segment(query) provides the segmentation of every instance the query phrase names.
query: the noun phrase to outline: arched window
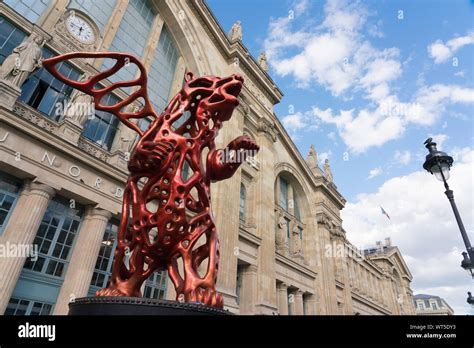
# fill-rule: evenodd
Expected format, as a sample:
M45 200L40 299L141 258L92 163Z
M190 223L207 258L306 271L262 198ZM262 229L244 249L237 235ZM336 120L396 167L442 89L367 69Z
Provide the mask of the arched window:
M239 217L240 221L245 222L246 216L246 189L244 185L244 184L241 183L240 190L240 200L239 213Z
M288 173L283 173L277 177L275 191L276 245L277 251L286 255L297 256L302 258L303 254L303 248L304 240L303 235L304 227L300 201L301 197L303 191L295 178Z

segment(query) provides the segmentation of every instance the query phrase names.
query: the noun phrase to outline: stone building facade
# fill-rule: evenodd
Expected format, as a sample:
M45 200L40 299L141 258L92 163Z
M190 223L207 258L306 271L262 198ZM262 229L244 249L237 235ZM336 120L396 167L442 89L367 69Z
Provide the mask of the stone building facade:
M444 299L440 297L435 295L421 294L414 294L413 298L415 310L416 315L454 315L454 311Z
M185 71L191 71L196 75L228 75L239 72L245 79L240 105L219 136L217 143L222 147L236 137L245 133L255 138L261 149L255 160L245 163L231 179L214 184L212 188L213 209L220 238L220 261L217 289L224 295L225 307L236 314L414 314L410 284L412 277L398 249L390 246L365 253L356 250L346 238L339 213L346 203L333 181L328 162L321 170L314 147L304 159L273 112L273 106L281 100L282 94L267 72L266 58L254 59L242 43L242 29L239 22L229 34L225 34L204 0L164 0L160 1L122 0L4 0L0 5L0 65L26 37L39 36L44 39L43 57L74 51L118 51L132 53L141 58L149 73L151 97L155 107L161 111L170 97L180 89ZM19 88L0 80L0 245L14 248L23 245L36 246L36 258L19 255L0 258L0 314L65 314L72 298L90 295L108 283L124 185L127 177L126 161L136 136L109 114L96 111L92 117L77 119L62 116L57 107L77 97L74 91L55 80L45 70L38 70ZM76 79L82 75L96 73L111 63L104 59L78 60L61 66L63 72ZM166 274L157 273L143 286L144 296L156 298L175 298ZM120 73L119 79L133 78L138 73L131 68ZM125 98L126 91L115 90L111 102ZM74 26L83 28L78 35ZM138 125L146 128L146 121Z

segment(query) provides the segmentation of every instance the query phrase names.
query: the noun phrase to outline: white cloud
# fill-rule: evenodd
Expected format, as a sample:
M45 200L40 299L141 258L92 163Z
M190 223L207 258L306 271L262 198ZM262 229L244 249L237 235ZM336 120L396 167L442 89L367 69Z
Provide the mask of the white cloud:
M331 132L327 134L327 136L330 140L335 141L336 139L336 134L335 132Z
M361 153L372 147L378 147L403 135L407 126L411 124L416 124L426 126L433 125L450 104L458 103L467 104L474 104L474 89L453 85L436 84L429 87L423 87L418 90L412 102L400 102L397 96L388 96L381 100L375 109L371 110L363 108L356 115L354 109L348 110L342 110L337 116L330 108L323 110L313 106L313 115L322 122L336 125L340 136L352 152Z
M304 116L301 112L296 112L298 113L291 114L286 116L282 118L282 123L285 127L287 129L291 131L293 131L301 129L306 127L307 125L305 121L303 120Z
M324 164L325 160L330 158L332 156L332 152L330 149L329 151L320 153L318 156L319 160L321 164Z
M299 112L301 111L295 113L289 114L283 117L281 120L282 123L287 130L292 133L296 133L298 131L303 130L305 131L317 129L319 127L320 121L313 117L312 113L308 112Z
M369 171L369 174L368 179L371 179L375 177L380 175L383 171L381 167L376 167L378 168L375 168Z
M406 165L410 163L411 159L411 152L407 150L402 152L401 152L397 150L394 155L394 157L395 163L396 163L400 165Z
M316 82L326 88L335 96L339 96L350 89L360 87L367 89L375 88L380 84L390 81L398 77L401 73L400 64L398 60L399 51L395 48L380 50L376 49L365 39L362 32L368 16L366 9L358 3L341 0L327 1L324 8L325 18L319 26L313 26L308 30L302 29L293 31L292 27L302 21L283 17L271 20L267 39L264 44L270 62L278 75L284 76L291 75L299 87L306 88L310 87L312 82ZM380 33L370 26L372 34L380 37Z
M381 146L386 142L398 138L404 131L405 127L400 117L394 116L384 117L381 115L365 109L361 110L355 118L353 115L354 110L342 110L339 115L333 115L331 109L322 110L314 106L313 111L314 116L323 122L335 124L338 129L340 135L346 145L354 152L358 153L363 152L367 149L374 146Z
M376 48L368 41L364 31L368 26L368 10L359 2L349 2L345 0L336 0L326 2L324 9L325 16L319 25L304 20L304 11L292 20L288 16L271 20L268 35L264 43L270 62L279 76L292 76L298 87L309 88L316 83L331 92L333 96L346 100L352 98L353 93L362 92L364 98L371 102L368 106L357 109L334 111L330 109L323 110L316 106L312 109L313 121L304 113L304 119L300 116L289 117L286 122L293 131L304 129L308 125L318 125L319 121L335 125L341 138L351 151L361 153L372 147L378 147L389 141L400 138L410 124L426 126L433 125L451 103L474 103L474 89L453 85L436 84L429 86L422 85L409 101L402 101L392 91L391 86L403 73L399 49L395 47L380 49ZM464 37L448 41L450 49L455 50L469 43ZM310 5L305 1L300 7L305 8ZM300 28L294 29L297 24Z
M443 63L454 55L454 53L463 47L469 45L474 44L474 32L470 32L465 36L454 38L446 42L446 45L442 40L438 40L428 46L428 52L431 58L433 58L435 63L438 64Z
M398 246L413 275L412 289L417 293L428 293L445 297L449 304L456 309L457 314L474 313L465 300L467 296L466 292L472 290L472 280L460 266L462 258L461 253L465 248L450 206L441 183L425 171L421 170L407 175L390 179L380 186L375 193L358 195L355 201L347 203L345 208L342 212L343 224L349 240L357 246L372 246L377 241L390 236L393 243ZM454 191L456 201L466 228L472 241L474 226L474 210L472 197L474 190L473 174L474 166L474 151L471 147L461 149L450 149L451 154L456 153L457 160L454 164L449 184ZM386 219L380 212L381 204L390 216L391 220Z

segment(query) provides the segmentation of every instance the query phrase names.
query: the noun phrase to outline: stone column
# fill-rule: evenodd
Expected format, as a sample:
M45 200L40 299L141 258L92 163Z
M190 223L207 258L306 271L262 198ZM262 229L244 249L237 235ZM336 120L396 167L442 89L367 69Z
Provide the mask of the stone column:
M280 315L288 315L288 295L287 291L288 287L286 283L280 283L277 290L278 292L278 311Z
M0 244L4 245L8 242L11 245L16 245L23 246L32 244L47 208L49 202L56 192L52 187L38 183L26 182L24 187L17 201L16 205L2 236L0 236ZM1 257L0 262L0 313L4 313L23 267L26 257Z
M219 270L217 278L217 284L219 292L223 295L226 308L232 311L238 311L236 291L237 269L239 253L239 210L241 174L241 169L238 169L234 175L230 178L225 180L216 182L211 185L212 201L212 207L214 214L218 237L220 242L220 249ZM243 124L243 116L237 108L232 117L221 130L217 140L217 148L225 148L233 139L242 134Z
M159 40L160 35L163 27L164 22L160 14L157 14L155 17L151 26L147 40L141 60L148 74L150 70ZM134 140L136 136L136 132L123 124L121 124L118 130L111 148L111 152L113 153L118 150L120 150L121 144L121 138ZM138 68L136 72L135 78L139 77L141 73ZM133 144L133 140L129 147L129 151L131 151ZM135 87L132 87L132 91L139 89L136 85ZM130 109L134 107L129 106Z
M21 90L20 88L13 85L7 81L0 79L0 106L10 111L12 111L15 104L15 103L21 94Z
M45 31L49 33L53 31L54 27L60 18L66 10L69 2L69 0L53 0L48 8L39 20L37 24L39 26Z
M361 287L361 293L366 296L367 294L367 283L365 275L365 268L364 268L361 263L359 266L360 267L360 271Z
M110 18L108 23L104 29L103 38L100 48L97 50L100 52L104 52L108 51L118 30L119 26L129 4L129 0L121 0L116 2L117 4ZM104 58L99 58L94 60L93 65L96 69L100 69L103 63Z
M68 304L72 298L85 297L88 291L103 237L107 224L112 215L110 212L100 209L89 208L86 213L73 250L64 281L57 299L53 315L65 315L68 311Z
M321 242L321 276L321 280L323 283L322 288L324 299L324 312L321 314L329 314L329 315L338 313L335 278L334 265L335 261L333 255L326 255L325 251L326 246L330 245L332 246L331 242L330 233L324 223L319 223L318 226L319 233L319 237Z
M342 271L341 269L342 277L342 281L344 284L344 291L343 289L344 297L344 314L349 315L353 314L352 299L352 289L351 282L350 265L351 259L345 256L341 261Z
M298 315L302 315L304 314L303 301L303 293L301 290L297 290L295 293L295 314Z
M257 142L260 146L260 150L257 157L261 167L255 182L256 210L257 233L262 240L259 250L258 281L258 287L260 290L257 295L257 306L259 314L271 314L276 308L277 299L274 282L276 278L275 247L275 230L274 191L275 175L274 170L275 158L273 138L270 130L261 125L257 137Z
M164 22L160 14L157 14L154 19L146 45L144 51L142 59L144 66L149 73L153 60L156 53L156 49L159 41L159 37L160 37ZM139 75L139 72L136 73Z
M249 265L243 269L241 275L240 314L255 314L255 297L257 293L257 265Z
M318 301L316 297L316 295L312 294L308 295L307 295L305 299L307 312L306 310L306 315L317 315L318 313Z
M186 67L184 58L181 55L178 59L176 67L172 85L170 90L170 94L168 98L169 100L180 91L183 85L185 70L186 72Z

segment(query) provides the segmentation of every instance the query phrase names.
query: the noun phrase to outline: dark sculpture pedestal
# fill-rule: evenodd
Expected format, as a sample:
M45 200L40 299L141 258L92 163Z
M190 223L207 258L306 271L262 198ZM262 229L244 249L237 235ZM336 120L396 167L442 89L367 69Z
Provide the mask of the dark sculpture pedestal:
M209 315L233 315L229 311L217 309L200 304L190 303L181 303L176 301L131 297L125 297L106 296L102 297L90 297L78 298L73 302L69 303L69 315L179 315L177 316L190 315L204 316Z

